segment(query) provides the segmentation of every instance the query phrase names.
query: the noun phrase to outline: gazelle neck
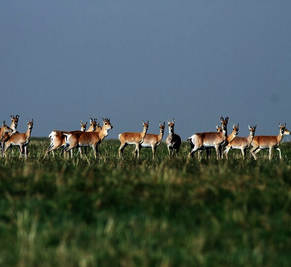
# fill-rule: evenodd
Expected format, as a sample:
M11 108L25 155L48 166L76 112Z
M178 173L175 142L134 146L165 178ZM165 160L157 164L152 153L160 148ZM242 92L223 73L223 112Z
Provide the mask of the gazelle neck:
M103 124L103 126L99 132L95 132L98 133L101 140L102 140L106 137L108 136L109 132L109 130L107 129L105 124Z
M235 138L235 134L233 131L231 134L227 136L227 142L229 143Z
M227 137L228 137L227 133L227 129L223 129L221 133L223 140L226 140L227 142Z
M142 132L141 135L141 142L143 142L147 132L147 129L149 128L145 127L144 127Z
M283 135L280 131L279 134L277 137L277 143L279 144L282 140L284 137L284 132Z
M14 134L17 130L17 124L12 121L11 124L10 128L14 131L13 132Z
M160 129L159 140L160 142L163 138L164 134L164 129Z
M31 136L32 127L33 126L29 125L26 133L26 141L29 141Z
M253 135L251 131L249 135L247 138L249 144L252 143L254 137L254 133Z

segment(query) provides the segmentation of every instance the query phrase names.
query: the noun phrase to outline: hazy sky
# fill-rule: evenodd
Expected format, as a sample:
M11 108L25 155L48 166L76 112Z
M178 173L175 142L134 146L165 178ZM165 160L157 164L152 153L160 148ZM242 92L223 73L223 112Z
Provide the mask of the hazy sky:
M89 121L90 116L102 122L101 117L109 117L114 126L108 138L117 138L117 133L127 131L142 131L142 120L150 120L149 132L158 134L158 122L174 118L176 122L175 130L184 139L196 132L215 130L221 116L229 116L229 132L233 123L240 123L240 136L248 134L247 124L257 124L257 134L278 134L278 122L287 123L287 128L291 128L290 106L291 92L291 1L245 0L238 1L230 0L153 0L83 1L71 0L23 1L0 0L0 62L1 122L5 120L10 123L10 115L20 115L18 131L25 132L27 118L34 118L33 136L47 136L53 130L78 130L80 120Z

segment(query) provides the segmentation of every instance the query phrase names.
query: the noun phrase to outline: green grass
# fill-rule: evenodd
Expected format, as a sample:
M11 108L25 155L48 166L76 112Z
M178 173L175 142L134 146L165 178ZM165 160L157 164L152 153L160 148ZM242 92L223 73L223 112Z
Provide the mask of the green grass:
M106 140L100 147L101 158L95 160L91 152L85 160L76 156L72 159L65 159L57 152L55 158L43 158L48 143L47 139L33 139L29 146L29 159L18 159L18 152L15 148L13 158L0 158L0 266L182 266L291 266L291 143L285 143L281 145L283 159L280 161L276 152L272 161L268 161L268 151L263 151L258 154L258 161L248 159L243 162L239 151L230 151L228 160L217 161L213 152L213 159L197 161L197 155L187 164L186 157L189 150L188 144L183 143L179 159L168 159L165 143L158 148L156 160L152 160L151 150L142 148L140 160L133 159L131 146L125 149L125 160L119 160L118 155L119 142L115 140Z

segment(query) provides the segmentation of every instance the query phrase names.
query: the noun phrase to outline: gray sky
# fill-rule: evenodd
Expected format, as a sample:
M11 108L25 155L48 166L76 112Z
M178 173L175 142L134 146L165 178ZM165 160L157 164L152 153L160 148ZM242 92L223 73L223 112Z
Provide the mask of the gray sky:
M229 132L233 123L240 123L240 136L248 134L247 124L257 124L257 134L278 134L278 122L287 123L287 128L291 128L290 112L291 88L291 1L215 0L164 0L80 1L74 0L20 1L2 0L0 6L0 63L1 119L10 123L10 115L20 114L18 130L25 132L27 118L33 118L35 123L32 136L47 136L53 130L78 130L80 120L88 121L91 116L101 122L101 117L110 117L114 127L107 138L117 138L117 133L127 131L142 131L142 120L150 120L149 132L158 134L158 122L174 118L176 122L175 130L184 139L196 132L215 130L221 116L229 116Z

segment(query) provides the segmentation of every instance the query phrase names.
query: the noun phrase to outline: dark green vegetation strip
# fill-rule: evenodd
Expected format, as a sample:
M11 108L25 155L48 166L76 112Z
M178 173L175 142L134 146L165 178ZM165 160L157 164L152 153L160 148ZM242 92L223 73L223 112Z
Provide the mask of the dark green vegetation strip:
M96 161L89 152L88 158L81 160L77 155L72 159L65 159L57 152L55 158L42 159L48 145L47 141L34 139L30 145L30 152L28 160L20 159L16 148L11 159L0 159L0 266L289 266L291 262L291 144L285 142L281 147L283 160L279 161L275 150L274 161L268 162L268 152L263 151L258 154L258 161L248 159L242 162L240 152L230 151L228 160L215 161L215 152L211 161L197 161L197 154L187 165L186 156L189 149L188 144L184 143L179 159L169 159L164 143L157 149L157 159L152 161L150 149L141 149L141 160L134 160L129 146L125 151L125 160L119 160L117 150L120 142L107 140L100 147L101 158Z

